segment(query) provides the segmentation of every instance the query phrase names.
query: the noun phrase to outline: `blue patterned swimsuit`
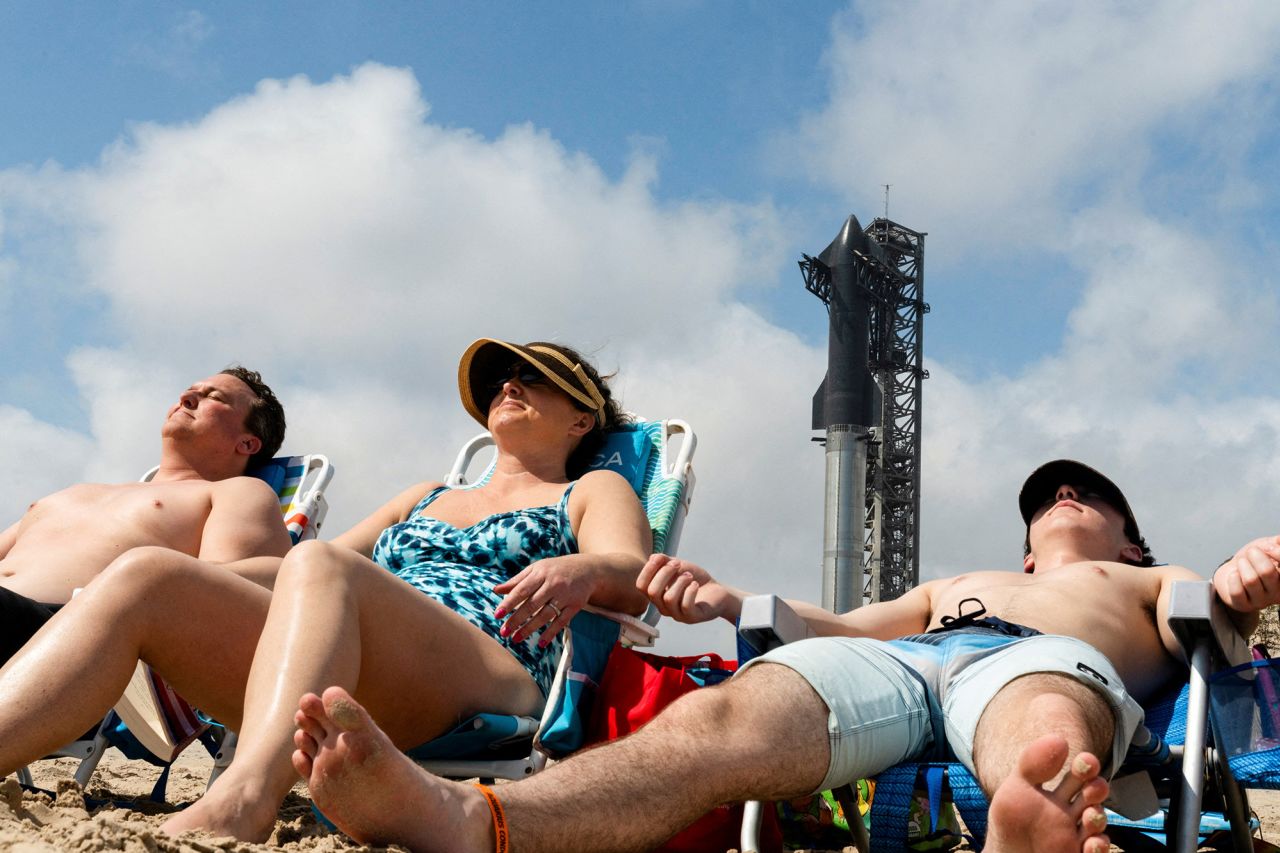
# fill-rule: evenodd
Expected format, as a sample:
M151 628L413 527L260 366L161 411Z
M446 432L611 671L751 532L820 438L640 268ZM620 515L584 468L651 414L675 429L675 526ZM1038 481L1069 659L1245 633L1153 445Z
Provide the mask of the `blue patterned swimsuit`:
M570 484L557 504L496 513L462 529L422 514L425 508L449 488L445 485L432 490L413 508L408 519L384 530L375 544L371 559L419 590L450 608L496 641L519 660L546 696L553 678L563 642L558 634L545 649L538 648L536 635L516 644L500 635L501 622L493 614L502 597L492 589L539 559L577 553L578 546L567 515L567 504L574 484Z

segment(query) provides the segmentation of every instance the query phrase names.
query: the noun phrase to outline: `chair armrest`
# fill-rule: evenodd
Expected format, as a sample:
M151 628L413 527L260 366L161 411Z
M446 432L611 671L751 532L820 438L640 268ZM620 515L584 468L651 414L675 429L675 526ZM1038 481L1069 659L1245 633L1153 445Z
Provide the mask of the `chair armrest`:
M659 635L659 631L655 626L645 619L628 614L609 610L588 604L583 607L583 611L592 613L619 624L620 628L619 640L628 645L646 647L652 646ZM651 606L644 616L648 617L652 614L655 620L658 615L656 610Z
M786 602L775 595L756 595L745 598L741 609L738 631L740 638L759 655L783 645L812 637L812 632L807 624Z
M1213 656L1231 666L1251 660L1246 639L1242 637L1228 616L1224 607L1217 599L1210 581L1174 581L1171 590L1168 611L1169 626L1183 647L1188 659L1198 644L1208 642Z

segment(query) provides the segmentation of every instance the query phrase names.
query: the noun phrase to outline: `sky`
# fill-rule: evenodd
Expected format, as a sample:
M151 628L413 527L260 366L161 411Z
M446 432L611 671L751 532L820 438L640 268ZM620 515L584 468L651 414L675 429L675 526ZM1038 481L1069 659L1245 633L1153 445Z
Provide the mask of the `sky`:
M795 261L823 250L851 213L865 223L882 214L926 235L921 547L923 579L975 569L1020 569L1022 533L1016 491L1030 469L1049 458L1075 457L1106 471L1125 491L1156 557L1207 573L1246 540L1280 531L1280 391L1276 385L1280 90L1280 6L1269 3L927 3L646 0L612 3L133 3L0 3L0 461L0 515L16 520L30 501L76 481L130 480L155 463L162 413L183 387L235 361L262 371L290 412L286 451L327 453L337 469L323 536L336 535L412 482L441 477L474 426L456 401L456 358L475 337L563 340L593 355L632 412L688 420L698 435L696 491L680 552L739 586L813 600L820 596L823 455L809 428L810 399L825 369L826 311L804 288ZM660 648L683 652L727 645L727 629L666 626Z

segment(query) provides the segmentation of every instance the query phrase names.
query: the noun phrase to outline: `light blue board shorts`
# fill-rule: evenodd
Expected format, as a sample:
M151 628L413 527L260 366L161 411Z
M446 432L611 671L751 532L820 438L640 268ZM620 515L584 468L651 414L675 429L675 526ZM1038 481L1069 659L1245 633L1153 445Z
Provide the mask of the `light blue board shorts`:
M1111 707L1117 721L1109 766L1103 768L1105 779L1114 774L1144 716L1141 707L1127 694L1117 673L1105 656L1085 642L1069 637L1047 635L1019 638L984 629L961 629L940 634L922 635L887 642L861 638L817 638L786 645L749 662L741 671L763 662L785 665L807 680L829 709L828 726L831 755L828 771L818 790L827 790L873 775L905 760L942 758L946 748L976 776L972 753L973 740L981 713L999 690L1017 678L1038 672L1067 675L1097 691Z

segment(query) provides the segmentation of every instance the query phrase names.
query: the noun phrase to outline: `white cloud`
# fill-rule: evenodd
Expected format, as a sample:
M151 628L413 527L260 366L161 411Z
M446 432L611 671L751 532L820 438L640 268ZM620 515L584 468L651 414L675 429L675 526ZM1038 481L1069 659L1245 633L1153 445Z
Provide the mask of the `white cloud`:
M75 351L68 367L88 413L89 435L75 435L0 405L0 428L23 439L0 446L0 469L16 502L81 478L129 479L153 463L161 414L176 390L236 359L264 372L290 408L289 450L328 452L337 468L326 535L337 533L411 482L442 476L461 442L477 430L458 406L454 384L457 355L475 336L563 339L614 370L623 401L644 415L686 417L699 432L698 483L681 553L718 570L728 581L812 599L820 594L822 454L805 429L825 355L741 304L741 287L769 280L785 260L782 218L769 205L655 201L658 161L641 147L623 177L610 180L587 155L566 150L550 131L517 124L493 139L435 123L409 72L370 64L329 82L269 81L188 125L143 125L80 173L0 171L0 206L7 222L0 266L75 255L81 280L52 279L48 300L89 286L108 308L97 323L120 343ZM1119 192L1078 204L1054 189L1098 175L1140 182L1144 156L1093 163L1090 151L1142 151L1151 131L1263 62L1254 46L1274 30L1261 18L1244 34L1233 20L1207 35L1175 80L1187 97L1164 93L1139 62L1094 122L1063 106L1102 98L1104 81L1128 67L1120 45L1144 26L1157 51L1176 48L1189 30L1139 10L1105 28L1090 7L1028 13L999 3L992 10L933 8L930 27L902 25L887 8L836 34L832 107L811 123L812 138L862 157L870 173L910 165L922 183L910 202L953 236L930 244L936 253L1010 225L1069 254L1085 293L1066 318L1062 348L997 376L965 377L934 361L924 392L924 562L926 576L1019 565L1021 536L1014 495L1027 471L1050 456L1077 456L1108 471L1126 489L1157 554L1204 569L1246 538L1274 530L1280 403L1269 389L1222 385L1239 366L1274 354L1274 304L1251 289L1236 246L1151 214ZM669 649L694 649L722 642L726 631L667 628ZM906 113L897 96L932 80L941 89ZM44 223L43 237L14 237L13 221ZM28 459L47 450L62 460L41 473ZM914 61L885 64L894 44ZM960 49L982 72L965 73ZM1029 128L1049 143L1027 146ZM935 313L929 323L964 323ZM1258 328L1240 333L1242 313ZM1016 154L1003 140L1022 134Z
M1186 134L1188 124L1207 116L1229 120L1234 140L1250 140L1262 133L1271 111L1257 109L1259 90L1239 83L1277 72L1280 8L1267 2L1241 3L1229 9L1191 2L1152 4L1077 3L1049 4L999 0L985 4L863 3L836 19L827 59L831 72L830 103L805 120L797 138L780 142L780 157L807 166L811 177L855 200L862 209L879 209L879 185L891 183L895 219L919 223L956 246L1026 241L1052 246L1065 219L1098 185L1129 191L1160 164L1152 161L1153 130L1171 132L1196 153L1202 128Z
M1022 533L1013 496L1026 473L1045 458L1074 455L1101 466L1126 488L1157 554L1205 570L1239 543L1273 529L1276 400L1264 380L1276 356L1276 306L1266 278L1277 261L1231 226L1251 207L1265 201L1271 174L1255 165L1274 123L1280 8L1265 3L1241 4L1229 14L1205 5L1027 4L1010 0L975 6L862 2L836 19L826 60L831 73L830 101L779 144L779 157L802 166L824 189L842 192L855 209L879 210L879 184L892 183L893 218L930 230L931 264L961 275L967 258L995 270L1028 249L1061 257L1082 284L1079 300L1064 317L1049 317L1033 302L1007 315L1062 339L1037 361L1005 364L1001 375L964 377L931 360L924 405L924 574L937 576L977 567L1008 567L1018 556ZM967 322L934 313L929 324Z
M6 194L6 206L17 207L47 187L61 202L51 216L71 228L86 282L110 307L99 321L123 340L119 347L80 348L69 363L87 410L95 453L81 476L129 479L153 463L163 408L185 384L236 360L263 371L287 403L291 427L286 448L325 451L337 466L326 533L337 533L412 482L443 476L462 441L477 431L456 400L456 358L474 337L560 338L594 354L605 370L617 369L624 402L655 417L684 416L704 439L695 465L704 471L686 541L708 561L750 577L762 552L776 565L801 547L805 499L790 500L774 521L765 522L774 489L751 490L755 472L769 471L774 488L793 489L790 478L820 497L821 484L786 473L783 461L798 452L819 466L821 455L803 439L811 387L796 387L794 370L821 373L812 350L734 302L734 290L778 263L779 229L770 207L716 203L659 204L649 190L658 173L652 156L640 152L626 173L612 181L585 155L568 151L546 131L518 124L492 140L433 124L411 73L370 64L332 82L268 81L190 125L141 125L107 152L99 165L72 175L25 176L27 195ZM789 418L791 441L760 452ZM763 532L774 544L760 547L746 534Z
M0 456L0 482L7 486L0 494L0 509L4 514L0 529L6 528L24 512L30 502L81 480L93 452L93 441L73 431L59 428L39 421L26 411L0 404L0 435L5 436Z
M108 294L139 340L182 333L199 335L226 352L269 352L292 372L304 372L322 349L327 370L363 378L374 372L408 382L453 358L470 337L486 333L624 337L658 322L674 336L695 330L774 240L768 209L690 204L662 209L647 191L653 169L645 162L611 183L587 157L566 151L547 133L521 124L492 141L424 122L426 108L410 73L368 65L320 86L303 79L269 81L189 127L139 127L135 139L114 151L85 197L92 228L92 284ZM189 364L202 354L197 349L179 356Z

